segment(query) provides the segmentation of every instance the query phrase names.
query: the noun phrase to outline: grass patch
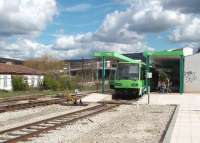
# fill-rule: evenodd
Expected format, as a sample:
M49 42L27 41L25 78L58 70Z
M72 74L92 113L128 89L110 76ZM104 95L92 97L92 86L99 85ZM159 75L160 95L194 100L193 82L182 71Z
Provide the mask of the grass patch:
M0 98L5 98L17 96L33 96L31 95L40 96L53 96L59 93L63 93L65 91L60 91L44 90L40 91L42 90L29 90L27 91L0 91Z

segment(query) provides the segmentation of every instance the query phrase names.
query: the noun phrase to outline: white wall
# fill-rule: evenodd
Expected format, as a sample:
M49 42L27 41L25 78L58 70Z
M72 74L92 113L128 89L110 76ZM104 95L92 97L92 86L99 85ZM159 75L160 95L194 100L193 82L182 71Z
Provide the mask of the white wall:
M6 75L2 74L4 75L0 75L0 90L8 90L8 91L12 90L12 86L11 75Z
M12 82L11 75L0 75L0 90L6 90L11 91L12 89ZM43 82L44 76L42 75L25 75L23 76L27 78L28 85L31 87L38 87L40 82Z
M43 75L24 75L27 79L28 85L31 87L38 87L40 82L42 82L44 77Z
M187 92L190 93L195 93L200 92L200 54L196 54L191 56L185 57L185 67L184 71L185 69L184 84L184 89L187 94Z

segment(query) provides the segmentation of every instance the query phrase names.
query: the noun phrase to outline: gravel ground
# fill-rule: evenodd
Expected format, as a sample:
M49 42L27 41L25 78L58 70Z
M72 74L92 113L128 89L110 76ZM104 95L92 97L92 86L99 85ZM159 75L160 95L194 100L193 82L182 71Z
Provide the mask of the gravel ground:
M96 142L103 143L120 143L124 142L129 143L127 142L134 143L158 143L169 119L174 109L174 106L148 105L121 105L121 106L106 112L84 119L78 121L55 131L52 131L49 133L37 138L33 138L33 140L28 142L35 143L66 143L70 142L75 143L98 143Z
M90 94L82 99L83 102L96 102L104 100L112 100L112 95L108 94L93 93Z
M33 108L28 108L24 110L18 110L10 112L1 113L0 116L0 131L10 128L16 127L21 125L30 123L45 119L64 114L75 111L92 106L96 105L95 104L91 104L88 106L64 106L56 104L52 105L50 105L41 107L41 106Z

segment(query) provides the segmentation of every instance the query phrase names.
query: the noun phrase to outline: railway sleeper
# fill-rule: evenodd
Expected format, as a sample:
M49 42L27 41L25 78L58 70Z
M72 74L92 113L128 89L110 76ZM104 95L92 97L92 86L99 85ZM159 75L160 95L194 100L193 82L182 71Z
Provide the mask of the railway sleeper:
M29 127L28 129L35 130L39 130L44 128L46 127L36 126L31 127L33 126Z
M23 135L25 134L21 132L21 134L18 130L17 132L11 132L6 135L9 136L14 137Z
M52 126L52 124L39 124L38 126L46 128Z
M33 132L39 130L31 127L30 127L25 128L31 131L29 132Z
M32 131L34 130L29 129L22 129L18 131L23 132L27 134L34 132ZM34 131L36 131L35 129Z
M6 141L12 139L10 136L1 137L3 136L0 137L0 143L2 141Z

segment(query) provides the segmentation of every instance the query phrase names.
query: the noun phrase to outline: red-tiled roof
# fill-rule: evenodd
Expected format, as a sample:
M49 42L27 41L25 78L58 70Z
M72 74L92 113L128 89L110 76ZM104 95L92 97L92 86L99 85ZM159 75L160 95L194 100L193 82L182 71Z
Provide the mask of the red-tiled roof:
M42 72L35 69L34 69L21 65L8 64L0 63L0 74L19 74L34 75L39 75L43 74Z

